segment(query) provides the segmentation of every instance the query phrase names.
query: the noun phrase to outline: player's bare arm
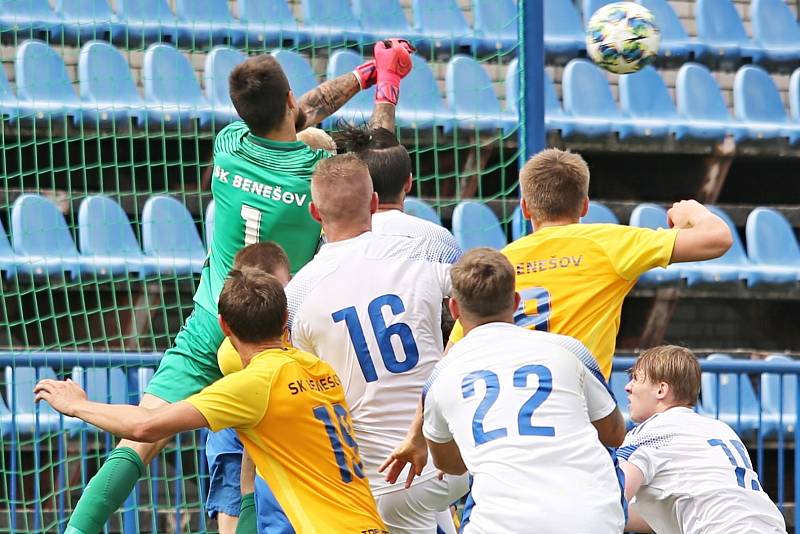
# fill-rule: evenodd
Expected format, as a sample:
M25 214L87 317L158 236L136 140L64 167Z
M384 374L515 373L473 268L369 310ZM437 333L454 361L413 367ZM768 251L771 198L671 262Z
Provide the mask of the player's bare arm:
M732 235L726 223L700 203L694 200L684 200L673 204L672 208L668 212L669 223L672 227L680 229L676 238L672 256L670 263L705 260L715 258L724 254L732 246Z
M439 443L429 440L427 441L435 467L445 474L456 475L461 475L467 472L467 468L463 461L459 448L454 439L445 443Z
M629 503L637 493L643 482L644 476L641 470L633 464L623 459L620 463L620 468L625 475L625 498ZM628 520L626 524L626 532L649 533L653 531L645 520L637 513L633 509L629 509Z
M624 441L626 434L626 428L624 419L618 407L611 413L607 416L596 421L592 421L592 425L596 428L600 442L607 447L619 447Z
M302 129L319 123L339 109L351 98L360 91L361 87L357 78L353 73L347 73L327 81L301 96L298 104L301 110L305 113L306 123L297 129Z
M152 443L182 432L207 427L208 423L200 412L189 403L180 402L153 409L138 406L119 404L107 404L89 401L84 390L76 383L71 380L61 381L46 379L39 382L34 389L36 402L45 400L57 411L67 416L76 417L101 429L120 437L140 442Z

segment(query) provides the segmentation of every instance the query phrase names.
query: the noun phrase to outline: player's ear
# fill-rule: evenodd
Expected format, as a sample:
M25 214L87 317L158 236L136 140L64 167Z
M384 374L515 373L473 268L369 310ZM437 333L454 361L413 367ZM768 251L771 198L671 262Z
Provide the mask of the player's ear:
M379 203L379 197L377 192L373 192L372 195L370 203L370 213L373 214L377 212Z
M667 396L671 387L664 381L660 382L656 391L656 395L659 400L664 400Z
M319 209L313 201L309 204L309 211L312 218L319 223L321 223L321 216L319 210Z
M529 220L533 217L532 216L527 205L527 203L524 197L520 199L520 206L525 220Z
M460 311L458 303L455 299L451 297L448 301L448 308L454 320L458 320L460 316Z
M589 208L589 200L588 196L584 197L580 215L581 218L585 216L588 212Z
M229 326L226 322L222 317L221 315L218 315L218 321L222 331L226 337L230 337L233 335L231 330Z
M520 293L516 292L515 291L514 298L514 310L516 310L519 308L521 300L521 296Z
M410 173L406 180L405 184L404 185L403 190L406 194L410 192L413 185L413 173Z
M295 97L293 91L290 90L287 96L287 106L290 110L294 110L297 106L297 102Z

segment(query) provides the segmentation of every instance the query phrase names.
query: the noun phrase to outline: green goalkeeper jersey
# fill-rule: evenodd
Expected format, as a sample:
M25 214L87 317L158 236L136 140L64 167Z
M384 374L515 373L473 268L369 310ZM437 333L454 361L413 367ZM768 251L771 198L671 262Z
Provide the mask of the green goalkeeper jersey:
M195 295L195 302L212 313L217 314L217 302L224 280L232 267L234 256L242 247L261 241L274 241L284 248L289 258L293 274L313 257L320 237L320 226L309 214L311 175L318 162L329 155L325 150L312 150L302 142L277 142L253 135L242 121L237 121L222 129L215 139L212 184L212 195L215 201L214 236L207 264L203 271L199 287Z

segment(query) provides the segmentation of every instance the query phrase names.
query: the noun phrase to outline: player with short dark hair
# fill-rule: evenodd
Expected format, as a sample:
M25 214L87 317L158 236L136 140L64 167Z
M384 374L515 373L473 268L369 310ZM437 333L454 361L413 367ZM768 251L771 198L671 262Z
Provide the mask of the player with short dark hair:
M625 389L629 395L631 420L639 424L628 433L622 446L617 450L621 468L625 474L625 493L632 506L626 531L641 532L700 532L712 534L786 534L784 517L762 488L745 446L732 428L722 421L696 413L694 409L700 392L701 370L696 358L690 350L680 346L660 346L643 351L629 372L631 379Z
M366 532L387 533L363 475L357 447L351 434L351 420L341 381L331 366L311 354L283 345L287 317L286 296L281 281L257 268L232 269L219 296L219 320L221 328L241 355L244 369L223 378L184 400L155 408L91 402L77 383L70 381L42 380L35 387L36 401L44 400L61 413L79 418L116 435L141 442L157 442L178 433L207 427L212 429L235 428L270 488L276 510L272 517L279 532Z

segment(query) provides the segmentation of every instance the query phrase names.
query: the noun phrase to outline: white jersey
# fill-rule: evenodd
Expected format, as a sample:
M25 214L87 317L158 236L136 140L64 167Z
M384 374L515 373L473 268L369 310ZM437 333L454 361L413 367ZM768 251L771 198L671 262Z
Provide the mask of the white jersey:
M460 257L460 251L431 240L392 235L381 236L368 232L352 239L325 244L311 262L301 269L286 288L293 345L316 355L331 364L342 380L362 460L374 494L378 495L402 487L402 483L388 485L377 469L403 439L412 423L424 384L442 355L441 311L442 301L451 292L450 265ZM420 483L436 475L431 466L420 479Z
M676 407L653 416L629 432L622 447L618 449L618 457L635 465L644 474L644 481L633 502L634 508L657 533L743 534L747 533L772 534L786 532L785 522L779 510L762 489L745 447L735 432L725 423L696 413L688 408Z
M611 452L601 444L592 422L607 416L615 410L616 403L589 351L578 341L569 337L529 330L506 323L490 323L476 328L454 346L436 368L425 388L423 433L427 439L442 444L454 439L473 479L472 496L474 504L468 517L463 520L465 533L522 532L588 534L621 534L625 523L625 507L621 480Z
M394 209L375 213L372 217L372 231L377 234L388 234L405 235L411 237L423 237L438 241L454 249L461 249L450 231L445 228L427 220L407 214L399 210Z

